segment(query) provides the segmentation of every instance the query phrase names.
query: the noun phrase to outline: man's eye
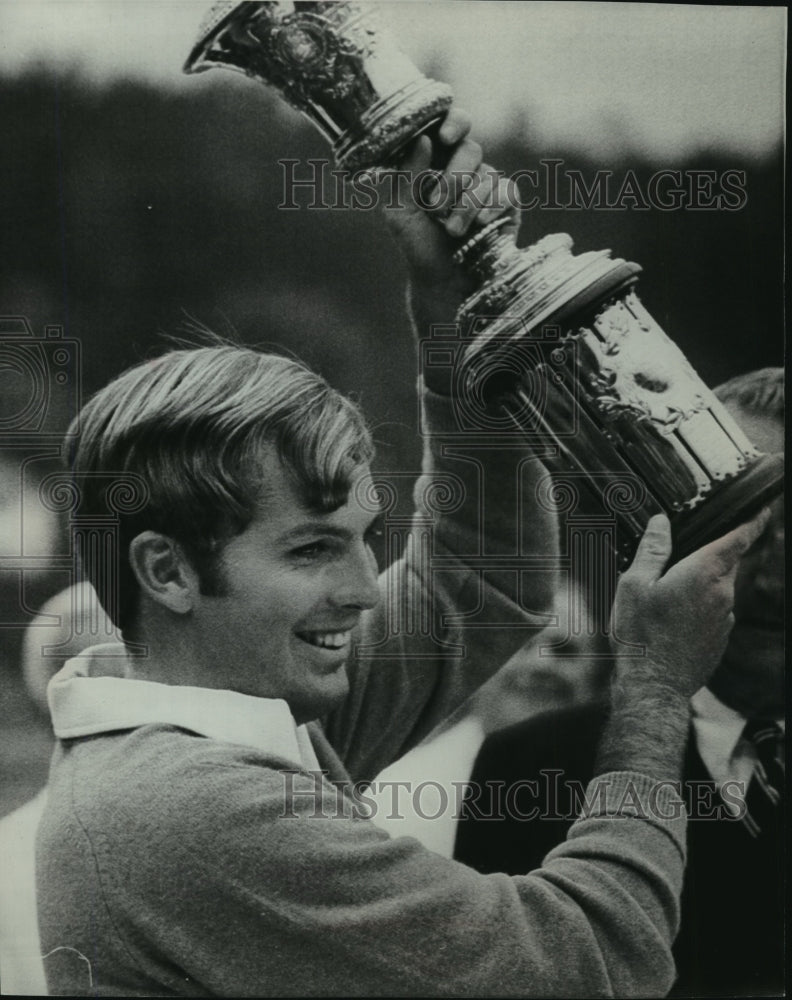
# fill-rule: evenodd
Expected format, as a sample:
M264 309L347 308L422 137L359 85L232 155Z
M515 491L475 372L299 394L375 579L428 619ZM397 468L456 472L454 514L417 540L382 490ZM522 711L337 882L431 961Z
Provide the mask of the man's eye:
M365 535L365 540L367 544L372 545L382 538L384 533L381 524L376 524L368 529Z
M291 551L291 555L297 558L314 558L323 554L327 548L324 542L317 541L297 547Z

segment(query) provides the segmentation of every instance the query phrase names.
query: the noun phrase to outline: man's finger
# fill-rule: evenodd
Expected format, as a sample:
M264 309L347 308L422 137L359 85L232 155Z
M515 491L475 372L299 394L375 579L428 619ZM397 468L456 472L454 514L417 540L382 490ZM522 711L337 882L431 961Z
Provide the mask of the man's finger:
M451 235L459 237L466 233L472 224L480 215L485 204L492 204L496 197L497 175L493 173L485 173L480 169L466 178L457 195L456 202L447 222L447 229Z
M680 562L680 568L689 560L707 564L713 576L725 576L735 570L741 558L761 535L767 526L771 513L769 508L763 508L758 515L748 522L744 523L720 538L707 544Z
M468 114L460 109L452 106L449 110L437 134L440 141L446 145L454 145L463 139L469 132L471 128L471 120Z
M634 577L640 577L651 582L660 578L671 554L672 545L670 523L665 514L655 514L649 521L637 549L631 565L627 573Z
M454 211L466 218L471 208L471 201L464 193L468 191L474 192L483 185L479 172L482 156L481 146L473 140L467 139L456 147L448 164L431 190L431 211L443 218L449 218ZM467 227L463 224L457 231L451 230L452 234L458 236Z
M476 172L465 178L464 191L460 193L449 219L448 230L450 234L458 237L467 232L474 221L483 226L497 218L511 207L509 182L490 166L482 164Z
M499 177L496 184L490 184L490 188L493 189L493 195L484 206L478 217L478 222L482 226L489 224L508 212L511 218L511 227L516 230L519 225L519 193L513 180L503 177Z
M483 161L483 150L480 144L474 140L467 138L457 145L453 151L444 172L452 189L460 193L470 184L469 176L477 172Z
M402 161L400 165L400 169L408 173L414 175L426 171L430 168L432 156L432 143L429 137L425 135L421 135L412 143L407 154Z

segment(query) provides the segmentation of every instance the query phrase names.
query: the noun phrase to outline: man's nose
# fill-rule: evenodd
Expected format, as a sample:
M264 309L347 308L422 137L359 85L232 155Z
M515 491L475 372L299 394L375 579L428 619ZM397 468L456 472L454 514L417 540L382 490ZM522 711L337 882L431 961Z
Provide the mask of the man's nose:
M367 546L362 546L358 549L349 553L340 566L338 579L334 583L332 599L335 606L366 610L374 607L379 601L378 570L376 558Z

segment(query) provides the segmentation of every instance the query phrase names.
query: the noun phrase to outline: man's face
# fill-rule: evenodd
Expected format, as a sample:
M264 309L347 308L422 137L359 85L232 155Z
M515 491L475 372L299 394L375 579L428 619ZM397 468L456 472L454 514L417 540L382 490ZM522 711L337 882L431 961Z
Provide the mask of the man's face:
M726 651L710 685L721 700L748 716L775 715L783 712L784 699L784 502L781 496L771 506L772 516L765 531L741 561L735 585L735 623ZM761 416L733 408L732 413L751 441L763 451L770 453L783 451L783 426L780 420Z
M355 500L354 485L344 506L329 514L315 514L304 507L291 479L273 455L266 458L266 489L256 517L245 531L225 544L220 568L225 586L222 597L199 597L194 616L200 653L215 672L219 686L254 696L285 699L298 723L322 716L341 702L349 690L346 669L352 646L352 633L364 611L378 603L377 565L369 544L377 518ZM360 477L368 473L367 467L361 467Z

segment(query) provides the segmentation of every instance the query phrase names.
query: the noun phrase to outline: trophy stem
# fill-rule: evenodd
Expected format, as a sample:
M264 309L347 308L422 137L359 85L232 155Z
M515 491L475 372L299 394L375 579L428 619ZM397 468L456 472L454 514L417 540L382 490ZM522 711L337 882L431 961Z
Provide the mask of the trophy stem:
M510 219L502 217L482 228L459 249L454 253L454 261L478 276L483 280L489 280L504 272L512 265L516 263L521 256L513 241L501 231L508 223Z

